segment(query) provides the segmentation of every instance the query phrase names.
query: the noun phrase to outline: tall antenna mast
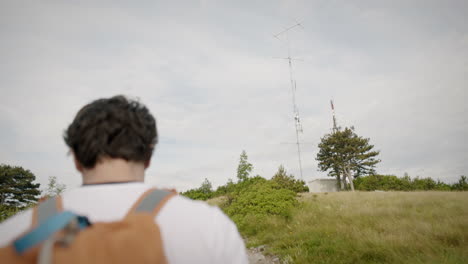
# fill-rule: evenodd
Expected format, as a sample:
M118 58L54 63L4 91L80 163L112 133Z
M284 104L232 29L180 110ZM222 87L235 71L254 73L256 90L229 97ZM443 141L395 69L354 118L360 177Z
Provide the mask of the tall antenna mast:
M333 100L330 101L331 105L333 120L333 130L332 128L333 133L337 132L338 130L337 124L336 120L334 107Z
M294 60L291 56L290 46L288 32L297 27L303 27L300 23L296 21L297 23L274 35L274 37L280 40L282 40L278 37L284 34L286 38L288 53L288 58L282 58L288 60L289 70L290 83L292 94L293 115L294 119L296 135L296 141L298 157L301 180L303 179L302 163L301 156L301 150L300 146L299 133L303 133L302 125L300 119L299 112L298 108L296 104L296 94L295 96L296 88L296 82L293 76L293 72L292 61Z

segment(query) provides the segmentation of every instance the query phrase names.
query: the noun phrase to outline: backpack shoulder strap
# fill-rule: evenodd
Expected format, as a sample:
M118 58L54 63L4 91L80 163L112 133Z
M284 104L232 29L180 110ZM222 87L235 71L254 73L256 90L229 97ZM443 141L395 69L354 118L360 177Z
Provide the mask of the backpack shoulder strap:
M39 225L52 216L62 211L63 211L62 202L62 200L60 196L55 196L40 202L33 210L32 225L34 227Z
M156 216L160 210L169 199L177 194L175 191L164 190L160 189L150 189L143 194L134 204L128 212L127 215L128 216L135 213L149 213Z

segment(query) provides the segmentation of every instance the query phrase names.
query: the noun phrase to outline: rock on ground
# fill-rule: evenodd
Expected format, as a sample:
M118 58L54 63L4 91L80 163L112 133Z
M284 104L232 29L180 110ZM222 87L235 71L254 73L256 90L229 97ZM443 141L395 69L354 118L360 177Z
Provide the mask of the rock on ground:
M252 264L279 264L280 262L279 258L274 256L272 256L264 255L265 246L259 246L259 247L248 249L248 255L249 263Z

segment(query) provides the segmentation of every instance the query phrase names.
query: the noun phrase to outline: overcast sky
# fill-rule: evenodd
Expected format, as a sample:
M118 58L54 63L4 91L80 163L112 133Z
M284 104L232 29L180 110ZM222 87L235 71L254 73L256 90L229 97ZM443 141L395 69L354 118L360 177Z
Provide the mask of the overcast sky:
M62 138L63 132L83 105L95 99L121 94L137 97L148 106L157 119L160 141L147 174L147 182L164 187L174 187L180 190L199 186L206 177L216 186L235 178L240 152L246 150L255 173L269 179L282 163L290 173L300 176L295 145L295 135L287 61L273 58L288 56L285 43L272 36L299 20L305 28L297 27L289 32L292 55L302 60L294 62L294 74L297 81L297 102L303 125L303 157L304 179L309 180L327 175L317 171L316 152L320 138L331 131L332 121L329 100L334 99L338 125L355 127L359 135L370 138L382 160L377 169L378 173L431 177L453 183L460 175L468 175L468 97L468 1L455 1L165 1L14 1L0 2L0 163L23 166L33 172L41 184L46 184L48 176L55 176L70 189L82 183Z

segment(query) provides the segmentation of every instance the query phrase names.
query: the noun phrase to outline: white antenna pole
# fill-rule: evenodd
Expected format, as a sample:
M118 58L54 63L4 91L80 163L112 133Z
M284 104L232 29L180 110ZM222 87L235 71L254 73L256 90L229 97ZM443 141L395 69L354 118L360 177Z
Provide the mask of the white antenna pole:
M333 100L330 101L331 105L333 120L333 133L337 132L338 131L336 119L335 115L335 111L334 107Z
M273 36L280 40L279 36L285 33L287 42L288 56L286 59L288 60L289 69L290 81L292 96L292 101L294 118L295 122L296 140L297 149L299 166L300 171L301 181L303 178L302 163L301 156L301 152L299 136L299 132L303 132L302 126L300 121L299 112L296 103L296 98L295 94L296 90L296 82L293 76L293 70L291 54L290 47L288 32L292 29L298 26L303 26L299 23L291 26L275 35Z

